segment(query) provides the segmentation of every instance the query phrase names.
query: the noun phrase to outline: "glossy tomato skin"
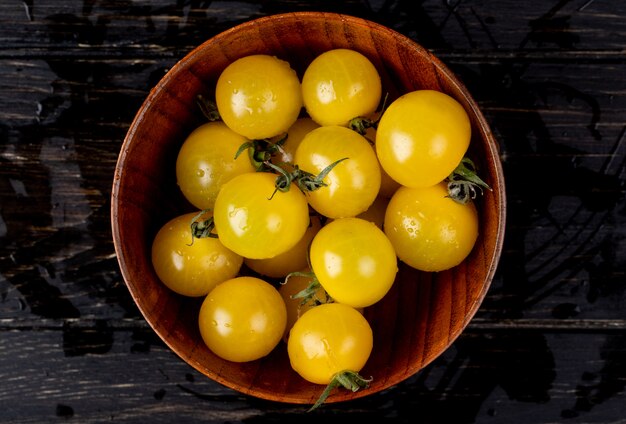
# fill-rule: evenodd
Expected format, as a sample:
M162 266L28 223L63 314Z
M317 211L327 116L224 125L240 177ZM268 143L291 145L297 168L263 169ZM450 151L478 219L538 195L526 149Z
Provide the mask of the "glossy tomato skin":
M227 248L216 238L209 237L192 239L190 224L197 213L189 213L175 217L162 226L153 240L151 255L153 265L158 277L168 288L179 294L192 297L197 297L205 295L218 284L237 275L243 262L243 258Z
M434 186L423 188L413 188L401 187L390 200L386 210L384 225L384 230L393 245L400 260L418 270L434 272L449 269L461 263L471 252L478 236L479 227L477 210L472 202L461 204L448 197L447 187L444 182Z
M246 56L235 61L225 68L218 79L216 87L216 102L219 113L224 122L236 132L250 139L263 139L272 137L286 132L298 117L303 105L299 78L289 63L274 56L260 54Z
M246 362L261 358L269 354L281 340L285 330L287 316L284 302L276 288L266 281L253 277L243 276L228 280L215 287L206 297L203 302L199 314L199 327L202 338L209 349L221 358L235 362Z
M356 132L345 127L337 126L322 126L309 132L304 138L296 151L295 162L301 169L315 175L319 175L326 167L341 159L347 158L336 165L323 180L327 185L307 194L307 199L309 203L316 211L325 216L331 218L351 217L365 211L372 204L379 192L381 181L381 171L375 152L365 138Z
M381 184L380 186L379 195L388 199L392 196L395 191L400 187L400 183L393 179L389 175L380 164L381 176ZM375 127L369 127L366 131L365 137L369 140L374 150L375 148L376 132L377 132Z
M469 117L460 103L447 94L433 90L418 90L403 95L391 103L383 113L377 128L375 145L378 157L382 166L389 176L405 187L428 187L443 181L456 168L468 149L471 136L471 127Z
M309 225L309 211L307 201L303 193L295 185L285 192L275 190L275 174L263 172L240 174L224 184L216 199L214 211L214 219L215 227L222 243L231 250L246 258L255 259L267 259L283 253L292 248L304 235Z
M247 155L241 155L235 160L236 152L243 143L247 142L246 138L234 132L223 123L215 121L201 125L189 134L178 153L176 164L176 172L177 182L185 198L193 205L201 210L212 209L218 192L222 185L233 177L240 174L255 171Z
M348 49L334 49L325 52L316 57L306 69L302 81L303 102L307 112L312 119L321 125L336 125L347 126L350 120L357 117L368 117L375 112L381 99L382 87L381 80L377 70L370 60L362 54L356 51Z
M258 273L267 277L274 278L281 278L286 277L289 273L299 271L308 266L308 249L311 241L322 226L321 221L319 216L314 215L310 217L310 223L303 237L291 248L285 252L271 258L261 259L244 258L244 262L249 268Z
M311 243L310 252L311 267L317 278L328 294L337 302L346 304L356 308L367 307L381 300L387 293L393 284L398 270L396 254L391 243L383 231L372 222L359 218L341 218L328 223L320 230Z
M314 307L305 312L295 323L292 328L288 340L288 354L292 368L306 380L316 384L328 384L336 373L348 370L358 372L365 366L373 348L373 334L369 323L359 311L347 305L338 303L329 303Z

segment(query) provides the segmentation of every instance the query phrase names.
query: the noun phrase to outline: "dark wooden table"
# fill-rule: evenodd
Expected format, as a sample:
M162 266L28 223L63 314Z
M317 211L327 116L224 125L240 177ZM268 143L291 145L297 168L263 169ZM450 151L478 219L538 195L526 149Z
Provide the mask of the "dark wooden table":
M181 423L192 422L340 422L350 418L413 423L626 423L626 40L626 1L617 0L448 0L280 1L112 0L0 0L0 423L76 422ZM376 21L407 35L435 53L461 78L483 109L500 144L508 197L507 233L500 265L487 297L469 327L444 355L408 380L380 394L351 402L327 405L308 415L302 406L274 403L241 395L204 377L178 358L157 338L138 312L121 277L113 247L110 226L110 194L115 163L127 128L149 91L172 65L207 38L251 18L303 9L346 13Z

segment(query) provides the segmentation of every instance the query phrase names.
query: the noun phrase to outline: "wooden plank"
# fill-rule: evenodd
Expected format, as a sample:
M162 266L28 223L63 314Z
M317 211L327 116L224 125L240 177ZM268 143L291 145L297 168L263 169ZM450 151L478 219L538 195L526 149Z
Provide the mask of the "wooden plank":
M626 353L623 334L544 334L535 331L485 332L466 332L438 359L422 371L387 391L364 399L338 404L327 404L314 415L306 415L304 406L273 403L243 396L204 377L179 359L157 340L147 328L133 327L114 329L99 321L92 327L64 325L59 329L16 330L5 332L0 340L0 401L2 422L37 423L69 418L84 423L111 421L134 422L242 422L252 420L324 418L336 422L352 416L409 422L419 416L422 422L553 423L576 416L579 422L621 422L624 413L626 377L622 359Z
M111 0L104 2L29 0L22 2L0 2L0 382L0 422L33 423L65 421L90 422L272 422L288 420L335 422L372 417L381 421L439 423L623 423L626 415L625 320L626 227L624 223L626 164L626 2L589 0L536 2L468 0L411 2L382 0L331 2L318 0L234 1ZM326 10L360 16L389 26L423 44L449 65L476 97L500 142L508 195L507 233L501 264L485 301L460 338L443 355L417 375L378 395L344 404L328 404L311 416L300 406L277 404L243 396L204 377L179 359L156 337L133 303L119 273L111 239L109 213L113 170L125 132L149 91L173 64L209 37L252 18L296 10Z
M526 51L548 52L550 56L568 55L571 50L596 52L600 55L625 54L626 24L623 18L626 6L620 1L605 2L589 0L534 2L501 1L495 8L492 2L481 0L449 1L430 0L421 2L377 1L362 2L353 0L341 2L311 1L267 1L262 3L250 1L180 2L161 0L91 2L85 5L81 2L59 2L45 0L34 2L6 2L0 6L0 56L39 55L86 55L90 54L179 56L181 52L187 52L208 38L235 25L254 18L279 13L301 10L321 10L355 15L386 25L432 49L489 55L494 52L517 55Z

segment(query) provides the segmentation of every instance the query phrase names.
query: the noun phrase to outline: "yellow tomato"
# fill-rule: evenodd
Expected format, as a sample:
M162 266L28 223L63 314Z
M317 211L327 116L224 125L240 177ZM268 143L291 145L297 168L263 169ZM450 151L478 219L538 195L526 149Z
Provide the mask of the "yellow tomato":
M461 204L448 197L447 186L444 182L427 188L413 188L401 187L390 200L386 210L384 225L384 231L393 245L399 259L414 268L424 271L442 271L460 264L471 252L478 236L478 217L476 209L472 202Z
M237 277L226 281L215 287L207 296L203 302L199 314L199 327L202 338L209 349L218 356L224 359L235 362L246 362L261 358L269 354L281 340L285 329L287 316L285 304L280 294L269 282L253 277Z
M312 241L310 249L311 268L320 283L331 297L337 302L346 304L356 308L370 306L384 297L392 286L398 269L397 258L392 245L384 232L373 223L362 219L353 217L333 220L322 227Z
M329 384L337 374L347 371L358 373L364 366L369 358L373 347L373 333L368 321L355 309L347 305L338 303L329 303L314 307L305 312L295 323L291 329L288 341L288 354L292 368L306 380L316 384Z
M406 187L425 187L435 185L448 177L461 161L470 145L471 129L469 117L461 104L449 95L433 90L418 90L403 95L391 103L383 113L378 124L375 143L377 155L381 165L391 178Z
M274 56L259 54L244 57L235 61L225 68L218 79L216 87L216 104L220 115L224 122L234 131L250 139L263 139L272 137L286 132L298 117L303 105L299 78L289 63Z
M302 82L303 102L306 110L313 120L322 125L336 125L347 126L351 119L359 117L366 117L375 112L380 101L382 90L381 80L377 70L371 61L364 55L356 51L348 49L334 49L323 53L314 59L305 71Z
M156 273L160 280L169 288L179 294L192 297L205 295L218 284L238 274L244 258L225 247L218 238L209 237L203 238L194 238L192 244L191 223L197 213L190 213L175 217L162 226L153 240L151 258Z
M305 195L295 186L286 191L276 191L275 186L276 175L264 172L253 172L239 175L223 185L216 199L214 211L214 224L221 241L226 247L246 258L257 259L271 258L292 248L304 235L309 225L309 209Z
M323 126L309 132L302 141L296 152L295 159L295 164L305 171L315 175L319 174L327 167L337 161L341 160L326 176L323 180L327 185L308 193L306 197L310 205L319 213L330 218L351 217L365 211L374 201L380 189L380 167L375 153L366 139L355 131L342 126Z
M179 150L176 163L176 172L177 182L184 196L189 202L200 210L213 208L216 196L222 185L233 177L240 174L255 171L247 155L241 155L235 160L235 155L240 146L247 141L246 138L234 132L222 122L210 122L200 126L190 133Z

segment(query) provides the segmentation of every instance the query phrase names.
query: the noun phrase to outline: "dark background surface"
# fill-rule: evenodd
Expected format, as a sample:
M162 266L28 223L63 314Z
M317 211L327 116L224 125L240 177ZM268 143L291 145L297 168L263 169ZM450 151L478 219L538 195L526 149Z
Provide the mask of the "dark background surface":
M390 1L310 1L38 0L22 1L0 0L0 423L82 422L179 423L196 422L333 422L365 418L388 422L464 423L626 423L626 211L625 207L626 117L626 2L615 0L527 1L510 0ZM506 236L500 265L484 303L463 335L438 359L410 379L375 396L339 404L329 404L308 415L302 406L275 403L244 396L209 380L178 358L157 338L138 312L120 275L110 230L110 196L114 166L127 129L146 95L170 67L204 40L243 21L276 13L310 10L333 11L370 19L405 34L436 54L467 86L483 110L500 145L507 186L508 210Z

